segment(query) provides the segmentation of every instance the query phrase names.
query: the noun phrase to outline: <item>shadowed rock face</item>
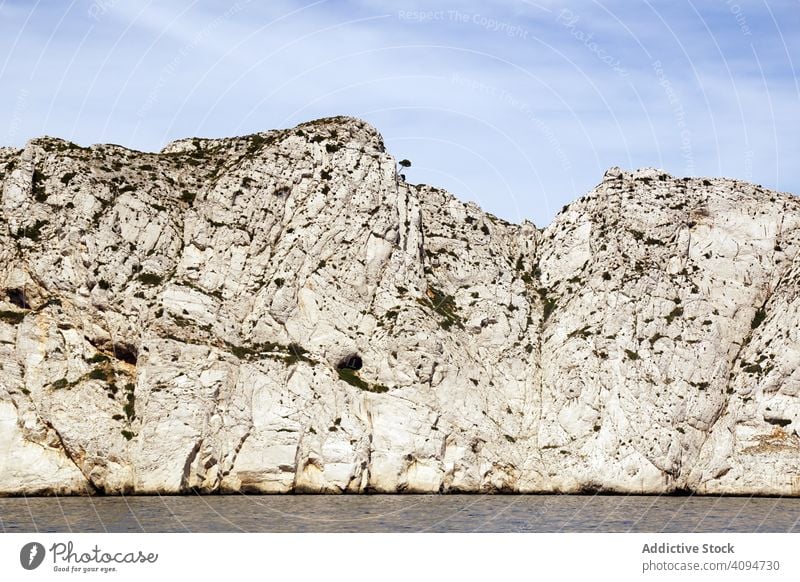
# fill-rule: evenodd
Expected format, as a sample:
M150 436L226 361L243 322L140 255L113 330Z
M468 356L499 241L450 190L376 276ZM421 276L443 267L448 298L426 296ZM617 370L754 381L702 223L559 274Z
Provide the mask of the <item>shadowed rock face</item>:
M654 170L610 170L592 192L563 210L548 228L508 224L440 190L402 181L376 130L354 118L331 118L243 138L178 141L154 155L109 145L84 148L48 137L31 141L24 150L0 149L0 492L7 494L215 491L410 492L465 491L576 492L595 490L652 493L687 490L707 493L800 495L800 258L799 199L733 180L676 179Z

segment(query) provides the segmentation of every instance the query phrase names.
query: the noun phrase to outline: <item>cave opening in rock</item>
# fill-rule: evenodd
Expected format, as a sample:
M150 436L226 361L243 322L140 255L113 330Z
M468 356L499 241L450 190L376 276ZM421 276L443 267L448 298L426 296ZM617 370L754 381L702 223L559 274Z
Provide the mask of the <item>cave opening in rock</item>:
M30 305L27 300L23 289L15 288L5 290L9 301L18 307L25 309L30 309Z
M138 358L138 350L133 346L116 342L113 347L114 358L132 365L136 365Z
M362 359L359 354L354 353L347 356L342 359L337 365L337 369L342 370L346 369L353 370L360 370L363 365Z
M138 347L127 342L111 342L106 338L91 338L87 336L86 340L99 351L107 355L111 355L114 359L136 366L138 359Z

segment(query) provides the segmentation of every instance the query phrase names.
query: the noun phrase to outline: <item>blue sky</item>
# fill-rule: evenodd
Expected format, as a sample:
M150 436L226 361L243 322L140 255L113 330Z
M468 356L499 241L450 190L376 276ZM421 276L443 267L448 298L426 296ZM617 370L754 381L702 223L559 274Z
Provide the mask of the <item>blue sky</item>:
M562 206L592 189L609 166L662 168L675 175L726 176L748 180L776 189L800 193L800 0L538 1L473 0L439 2L367 0L268 1L0 0L0 144L20 146L33 136L55 135L86 145L105 141L154 152L173 139L190 136L222 137L291 126L318 117L343 114L364 118L381 130L391 154L414 162L407 179L440 186L510 221L529 219L544 227Z

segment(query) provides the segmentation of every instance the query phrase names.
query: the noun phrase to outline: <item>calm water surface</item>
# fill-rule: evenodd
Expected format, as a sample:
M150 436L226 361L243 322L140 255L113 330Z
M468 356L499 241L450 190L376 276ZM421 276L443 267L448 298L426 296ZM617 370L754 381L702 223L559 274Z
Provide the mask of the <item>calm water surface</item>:
M64 498L0 498L0 525L4 532L795 532L800 531L800 499L778 498L715 497L516 495L461 495L265 496L183 496Z

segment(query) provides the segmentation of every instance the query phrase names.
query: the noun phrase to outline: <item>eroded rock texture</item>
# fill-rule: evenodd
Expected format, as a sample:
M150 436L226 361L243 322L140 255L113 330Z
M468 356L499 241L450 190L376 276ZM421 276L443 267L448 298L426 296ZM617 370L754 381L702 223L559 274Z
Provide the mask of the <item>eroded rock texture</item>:
M504 222L435 188L404 183L375 129L353 118L332 118L242 138L175 142L156 155L108 145L83 148L50 137L31 141L24 150L0 149L0 492L8 494L216 491L287 492L587 491L800 494L800 257L799 199L733 180L676 179L654 170L610 170L593 192L564 209L546 229Z

